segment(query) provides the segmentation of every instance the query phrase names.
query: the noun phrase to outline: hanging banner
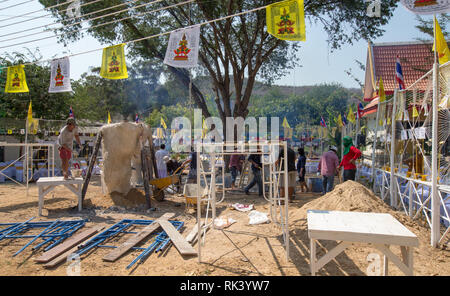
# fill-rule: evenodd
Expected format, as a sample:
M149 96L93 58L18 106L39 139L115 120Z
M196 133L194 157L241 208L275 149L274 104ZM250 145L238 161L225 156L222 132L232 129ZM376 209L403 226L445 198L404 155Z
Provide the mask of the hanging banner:
M8 67L7 72L7 78L5 88L5 93L18 93L29 92L29 90L26 82L26 78L24 69L24 65L20 65L16 66Z
M199 44L200 38L200 26L196 26L191 28L177 30L171 33L170 35L168 44L164 61L164 63L173 67L184 68L196 67L198 63Z
M406 9L413 13L418 14L436 14L450 12L450 0L401 0L401 2Z
M287 1L279 2L266 6L266 21L268 33L281 40L294 41L306 41L305 31L304 0L289 0Z
M49 93L71 92L72 91L70 79L70 65L69 58L65 57L60 59L52 60L51 65L51 76L50 80Z
M101 77L109 79L124 79L128 78L127 70L124 51L124 44L118 44L120 45L111 46L103 49L102 62L100 74Z

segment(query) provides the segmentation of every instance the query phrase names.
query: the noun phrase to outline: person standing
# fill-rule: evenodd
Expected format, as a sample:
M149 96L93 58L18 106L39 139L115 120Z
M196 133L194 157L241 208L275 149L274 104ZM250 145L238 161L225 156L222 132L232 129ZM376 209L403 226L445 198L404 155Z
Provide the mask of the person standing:
M353 145L352 137L346 136L343 138L343 142L344 150L343 155L344 155L340 164L338 168L339 170L342 166L344 168L343 181L352 180L354 181L356 176L356 161L360 156L361 158L361 151L354 146Z
M231 174L231 183L232 189L236 189L235 184L238 173L239 172L241 171L242 167L243 159L243 155L239 154L232 154L230 158L229 167Z
M297 174L298 172L300 186L301 192L308 192L308 188L305 180L306 170L306 160L307 160L305 155L304 148L298 148L299 157L297 163Z
M252 154L248 157L248 161L252 164L251 167L253 175L253 178L251 182L244 188L245 194L249 195L249 191L254 185L258 184L258 190L259 196L263 196L263 187L261 173L262 166L261 159L261 155L257 154Z
M159 150L155 153L155 157L158 173L158 177L161 178L167 177L167 166L165 160L164 162L164 157L167 156L169 156L169 154L165 149L165 144L161 144L160 146L160 150Z
M338 173L339 160L337 156L337 148L334 146L329 146L329 151L325 152L321 157L319 162L318 171L322 175L323 179L323 193L325 194L333 190L334 180L336 173Z
M296 173L295 158L295 152L289 147L287 147L287 153L288 175L288 196L290 201L294 200L295 198ZM279 165L280 160L282 162L281 169L283 172L284 170L284 150L285 149L281 148L278 159L275 163L276 168L280 167L279 166ZM284 180L283 178L280 178L280 196L284 196L285 185Z
M62 164L61 163L64 179L64 180L68 180L69 176L69 162L71 158L73 149L73 141L74 136L78 145L81 146L81 142L79 137L78 130L75 119L71 117L67 119L66 124L60 131L60 133L57 139L57 146L61 160Z

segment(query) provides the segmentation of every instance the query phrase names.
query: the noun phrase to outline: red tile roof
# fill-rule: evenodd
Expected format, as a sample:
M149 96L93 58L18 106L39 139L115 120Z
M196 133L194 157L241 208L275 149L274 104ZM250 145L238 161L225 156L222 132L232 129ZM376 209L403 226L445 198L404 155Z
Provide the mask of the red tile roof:
M433 60L432 42L428 43L418 42L401 42L397 43L388 43L372 44L374 81L377 85L381 75L383 81L384 89L387 94L392 94L395 88L399 88L395 77L396 61L397 56L399 56L402 67L406 88L412 84L426 73L432 69L434 58ZM419 90L426 90L426 80L417 83ZM366 86L373 83L369 80L370 75L366 75ZM366 95L363 100L369 101L374 98ZM366 64L366 71L370 71L370 66Z
M374 67L376 81L379 81L380 75L382 78L385 91L393 92L395 88L398 88L398 84L395 77L396 61L397 56L399 56L402 67L405 86L408 87L430 70L432 69L434 60L433 58L432 43L419 43L415 44L393 45L373 45ZM426 80L421 83L419 83L418 88L422 90L426 90Z

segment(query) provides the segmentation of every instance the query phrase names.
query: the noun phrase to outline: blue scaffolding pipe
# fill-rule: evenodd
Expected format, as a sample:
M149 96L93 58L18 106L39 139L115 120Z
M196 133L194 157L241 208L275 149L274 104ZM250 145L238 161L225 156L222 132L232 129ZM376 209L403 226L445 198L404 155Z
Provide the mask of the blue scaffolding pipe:
M23 247L12 256L14 257L20 253L27 247L36 240L44 234L51 230L51 229L55 227L59 221L60 220L57 220L55 221L43 231L38 235L36 236Z
M0 240L1 240L7 235L12 232L21 227L27 223L35 218L36 217L33 217L28 220L22 223L19 223L11 229L5 233L4 233L0 236Z
M4 239L11 239L32 238L28 243L13 255L13 257L20 253L38 239L42 239L44 240L31 249L36 250L47 244L51 244L44 249L47 251L60 243L72 235L79 229L85 225L86 220L73 220L59 221L61 220L52 221L30 222L34 217L22 223L1 223L0 226L8 226L4 229L0 230L0 241ZM33 229L37 229L39 228L45 228L39 234L29 235L23 233Z
M132 231L125 231L132 226L146 226L152 224L154 220L143 220L123 219L79 246L77 251L73 252L80 256L97 247L110 248L116 248L118 247L103 244L108 240L120 234L137 233ZM170 240L166 233L163 231L158 233L152 243L147 248L139 247L133 247L132 250L142 250L141 254L138 255L127 267L128 270L137 262L141 263L155 250L161 251L166 247ZM184 222L176 221L169 221L178 231L184 224Z

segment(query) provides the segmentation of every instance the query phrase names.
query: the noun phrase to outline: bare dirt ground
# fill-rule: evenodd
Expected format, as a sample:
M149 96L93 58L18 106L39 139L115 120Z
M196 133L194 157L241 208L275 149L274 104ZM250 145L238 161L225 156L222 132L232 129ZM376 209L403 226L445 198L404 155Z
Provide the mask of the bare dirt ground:
M450 275L450 252L445 246L435 250L429 245L430 231L423 222L412 221L402 213L393 211L378 199L371 196L372 193L361 185L349 181L336 187L334 191L324 196L310 193L297 193L295 201L289 204L290 254L291 260L287 261L280 228L273 223L258 225L248 225L248 214L231 209L229 205L236 202L247 204L254 204L256 210L268 213L269 207L266 201L256 195L228 194L224 202L218 206L217 215L230 217L238 221L224 230L208 230L202 251L200 264L197 257L182 257L173 245L161 253L152 254L141 264L128 271L125 267L138 255L139 251L130 251L115 262L105 262L101 258L112 249L100 248L81 257L81 275L178 275L182 276L203 275L310 275L309 262L309 242L307 231L306 210L311 209L338 210L372 212L389 212L419 237L420 245L414 252L414 265L415 275ZM176 214L174 219L185 223L181 233L186 236L196 222L196 213L191 209L186 210L184 197L166 195L166 200L161 202L152 201L157 210L146 212L144 208L145 200L142 190L134 190L125 198L119 195L103 196L98 181L94 180L89 185L83 211L79 212L73 208L77 205L76 197L67 189L59 187L45 198L43 217L38 217L38 192L36 186L31 185L28 196L25 189L16 185L8 184L0 184L0 223L24 221L32 217L36 217L33 221L82 218L90 220L84 228L99 224L112 225L125 218L140 219L154 219L169 211ZM12 257L28 240L2 240L0 244L0 275L67 275L68 262L51 269L47 269L33 261L43 252L33 253L30 247L16 257ZM367 256L371 253L382 254L369 246L355 244L337 257L318 272L318 275L366 275L369 264ZM318 250L320 257L326 252L323 248L330 249L337 243L329 241L322 241ZM403 275L394 264L389 263L389 275ZM125 236L118 241L108 242L109 245L118 245L126 239ZM400 254L399 247L392 246L393 253Z

